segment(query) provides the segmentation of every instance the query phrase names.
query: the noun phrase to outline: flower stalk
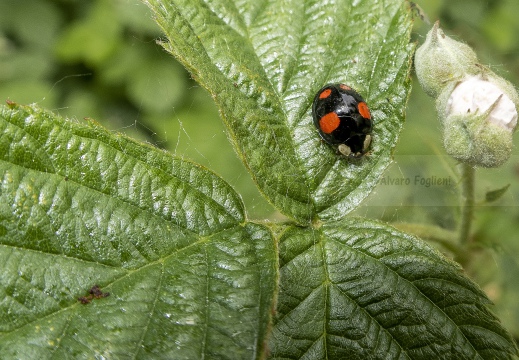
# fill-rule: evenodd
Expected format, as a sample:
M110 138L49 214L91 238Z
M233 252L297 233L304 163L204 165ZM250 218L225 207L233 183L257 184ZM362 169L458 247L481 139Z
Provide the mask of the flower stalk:
M466 44L456 41L445 35L437 21L427 35L425 42L417 50L415 56L415 66L418 79L424 91L436 100L436 107L443 133L443 142L446 152L460 163L461 187L460 220L457 232L457 246L452 246L447 243L453 251L457 261L464 265L470 260L471 232L474 217L475 201L475 173L477 167L498 167L508 160L512 151L512 136L517 126L518 121L519 95L514 86L478 62L476 53Z
M475 201L475 168L468 164L461 164L461 215L458 240L460 245L466 245L470 240L470 233L472 222L473 222Z

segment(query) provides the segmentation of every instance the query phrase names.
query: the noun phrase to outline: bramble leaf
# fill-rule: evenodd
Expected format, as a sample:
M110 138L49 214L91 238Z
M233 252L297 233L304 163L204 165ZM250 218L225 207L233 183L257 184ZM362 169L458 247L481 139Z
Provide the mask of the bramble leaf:
M277 314L270 343L271 359L297 358L322 359L514 359L517 353L513 340L487 308L489 301L481 290L462 273L458 265L447 259L420 240L374 221L354 218L324 225L320 229L288 228L280 239L280 289Z
M145 0L153 11L168 40L163 46L179 59L199 83L213 95L238 153L267 199L285 214L306 225L316 218L327 221L340 218L355 208L369 193L388 164L404 119L404 111L410 86L408 76L413 45L409 44L411 24L408 5L405 1L380 2L375 0L347 1L279 0L221 0L217 1L195 0ZM311 106L315 93L328 82L343 82L355 88L368 101L374 122L373 142L370 155L359 161L351 161L336 155L336 149L322 142L312 122Z
M230 186L208 170L104 129L91 120L82 123L66 120L33 106L25 107L10 103L9 107L0 107L0 265L0 350L3 359L73 358L77 357L102 358L194 358L209 357L253 358L263 353L277 276L273 237L264 226L245 222L242 201ZM95 285L110 296L97 298L91 294Z

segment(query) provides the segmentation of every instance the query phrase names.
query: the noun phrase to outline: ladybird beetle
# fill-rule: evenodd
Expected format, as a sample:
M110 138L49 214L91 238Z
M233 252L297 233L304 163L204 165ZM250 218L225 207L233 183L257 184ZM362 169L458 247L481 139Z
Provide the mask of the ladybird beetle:
M338 152L347 157L359 158L365 155L371 143L371 139L372 123L370 111L364 99L353 89L347 85L338 83L339 84L327 84L318 91L313 102L312 111L314 124L323 140L329 144L334 145L338 145Z

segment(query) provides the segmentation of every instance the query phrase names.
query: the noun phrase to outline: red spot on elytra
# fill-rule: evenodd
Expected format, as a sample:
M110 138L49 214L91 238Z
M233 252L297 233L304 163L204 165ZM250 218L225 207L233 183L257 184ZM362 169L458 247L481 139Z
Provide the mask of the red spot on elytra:
M321 130L326 134L329 134L339 127L340 123L340 120L338 116L335 112L330 112L322 117L319 121L319 125Z
M329 97L332 91L331 89L326 89L322 91L319 95L319 99L324 99Z
M371 117L369 109L366 103L364 102L359 102L358 105L358 110L361 116L366 119L371 119Z

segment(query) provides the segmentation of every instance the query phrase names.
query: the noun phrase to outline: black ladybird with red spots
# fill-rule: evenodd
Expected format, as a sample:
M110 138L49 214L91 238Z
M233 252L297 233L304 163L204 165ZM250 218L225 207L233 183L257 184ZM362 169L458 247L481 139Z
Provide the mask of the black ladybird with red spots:
M372 121L370 111L365 101L357 92L347 85L343 84L328 84L318 91L313 102L312 110L314 123L322 139L329 144L337 146L338 151L345 156L358 158L366 154L371 143Z

